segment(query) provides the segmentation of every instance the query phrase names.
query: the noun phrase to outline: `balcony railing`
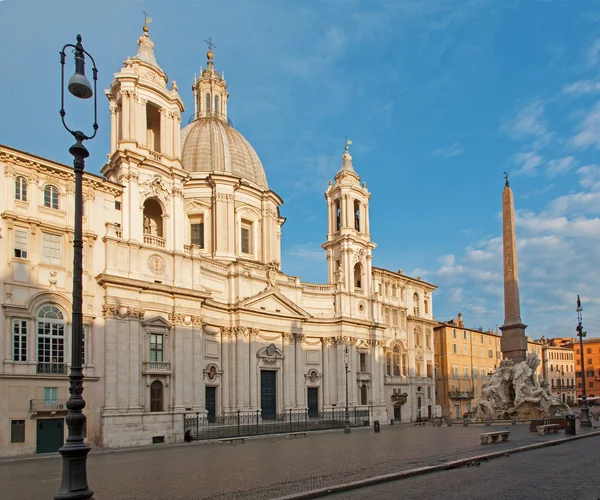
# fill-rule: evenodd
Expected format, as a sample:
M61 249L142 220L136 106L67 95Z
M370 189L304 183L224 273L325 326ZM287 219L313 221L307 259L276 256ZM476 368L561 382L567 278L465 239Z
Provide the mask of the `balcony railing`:
M144 234L144 244L154 246L161 248L165 248L166 244L166 240L164 238L152 235L146 234Z
M474 392L472 391L450 391L448 394L450 399L473 399L474 397Z
M362 382L367 382L371 380L371 374L366 372L362 372L362 371L357 373L357 381Z
M170 367L170 363L160 362L144 362L144 372L163 373L171 371Z
M33 399L32 399L30 402L30 411L35 412L47 412L68 411L66 405L66 401L60 400Z
M56 375L67 375L67 367L66 363L51 363L37 362L37 374Z

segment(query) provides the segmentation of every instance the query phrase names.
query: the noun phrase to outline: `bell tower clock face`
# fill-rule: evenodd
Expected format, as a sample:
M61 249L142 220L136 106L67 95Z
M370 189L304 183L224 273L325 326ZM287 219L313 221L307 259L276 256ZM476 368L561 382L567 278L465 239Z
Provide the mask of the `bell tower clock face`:
M164 259L160 256L155 254L149 257L148 262L148 266L150 270L153 274L160 275L164 274L165 267L165 263Z

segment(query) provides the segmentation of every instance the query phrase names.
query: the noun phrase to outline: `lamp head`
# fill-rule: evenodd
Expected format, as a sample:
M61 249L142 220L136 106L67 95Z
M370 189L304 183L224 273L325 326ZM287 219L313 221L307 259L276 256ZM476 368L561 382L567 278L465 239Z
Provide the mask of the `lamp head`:
M581 301L579 295L577 295L577 305L576 312L582 312L583 309L581 305Z
M93 96L93 92L92 87L90 83L85 74L81 74L76 72L69 80L68 85L68 89L71 94L76 97L82 99L88 99Z

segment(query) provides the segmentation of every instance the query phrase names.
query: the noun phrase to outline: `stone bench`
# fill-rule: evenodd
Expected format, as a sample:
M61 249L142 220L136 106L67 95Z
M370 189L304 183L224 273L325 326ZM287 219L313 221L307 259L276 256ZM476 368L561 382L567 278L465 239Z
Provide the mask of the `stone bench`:
M307 433L305 432L296 432L298 433L293 433L287 434L287 437L290 439L302 437L307 437Z
M545 425L537 426L536 428L539 434L544 434L557 433L559 432L561 428L560 424L547 424Z
M480 433L481 444L487 444L491 439L491 443L498 442L501 438L501 441L507 441L510 434L510 431L503 430L505 431L499 431L484 433Z
M242 437L238 438L234 438L222 439L218 441L224 444L232 444L239 443L244 444L245 442L245 438Z

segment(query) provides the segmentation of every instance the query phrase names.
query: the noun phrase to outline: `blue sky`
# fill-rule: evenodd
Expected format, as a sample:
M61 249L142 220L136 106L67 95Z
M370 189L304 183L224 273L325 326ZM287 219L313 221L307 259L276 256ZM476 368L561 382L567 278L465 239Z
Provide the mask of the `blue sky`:
M153 19L150 30L159 64L176 83L186 104L185 123L193 111L191 87L194 73L206 64L204 40L210 36L216 45L215 67L224 71L230 89L229 115L237 129L250 141L263 161L270 187L284 199L283 270L306 281L323 282L326 278L325 252L319 248L326 234L325 187L338 170L346 133L353 143L354 166L372 193L370 213L375 265L426 279L440 287L434 296L434 317L446 321L461 311L468 326L490 328L503 323L500 207L504 171L508 171L515 194L523 319L531 336L572 336L576 325L575 300L580 293L584 308L584 325L590 336L599 336L600 311L600 161L600 2L593 0L414 0L306 0L205 1L201 0L80 2L77 8L65 1L0 0L0 104L0 143L68 163L71 140L59 122L60 70L58 50L81 33L100 70L99 85L104 90L127 56L135 55L145 9ZM89 170L99 172L109 150L108 102L100 95L100 132L90 146Z

